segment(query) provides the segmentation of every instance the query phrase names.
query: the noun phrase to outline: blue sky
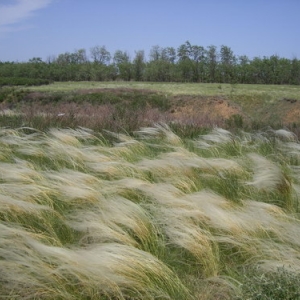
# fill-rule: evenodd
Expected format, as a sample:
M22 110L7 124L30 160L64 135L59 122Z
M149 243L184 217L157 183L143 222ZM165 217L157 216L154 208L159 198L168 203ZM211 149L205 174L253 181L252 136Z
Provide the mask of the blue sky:
M157 45L164 47L176 47L188 40L193 45L206 46L213 45L219 47L223 45L229 46L236 55L246 55L252 58L256 56L269 56L276 54L282 57L291 58L296 57L300 60L300 0L194 0L63 0L0 0L0 61L26 61L34 57L41 57L44 61L49 56L85 48L88 54L91 47L105 45L112 55L116 50L128 51L132 58L136 50L144 50L147 58L152 46Z

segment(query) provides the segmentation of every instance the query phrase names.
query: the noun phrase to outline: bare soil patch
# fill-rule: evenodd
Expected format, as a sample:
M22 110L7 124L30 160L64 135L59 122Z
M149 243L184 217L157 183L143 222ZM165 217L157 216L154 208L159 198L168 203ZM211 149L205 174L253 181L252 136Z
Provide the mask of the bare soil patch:
M278 111L282 113L282 119L283 123L298 123L300 120L300 101L295 99L291 99L285 98L278 103L278 108L277 106Z
M194 117L204 115L211 119L222 119L222 120L230 118L233 115L240 115L247 119L249 118L242 110L240 106L221 96L203 96L195 95L197 96L183 95L178 95L171 99L171 104L172 108L170 110L174 117L181 118L188 115Z

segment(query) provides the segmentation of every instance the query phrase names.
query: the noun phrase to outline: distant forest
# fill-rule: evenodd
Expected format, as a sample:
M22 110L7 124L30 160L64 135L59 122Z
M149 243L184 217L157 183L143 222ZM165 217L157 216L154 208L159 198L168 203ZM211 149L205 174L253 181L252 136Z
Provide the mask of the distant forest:
M272 84L300 84L300 62L297 58L289 59L273 55L269 57L257 57L250 59L245 55L239 56L235 55L230 47L222 45L219 49L215 46L201 47L187 41L176 49L172 47L153 46L147 59L144 50L135 51L134 57L130 58L129 52L118 50L112 55L104 46L95 46L89 50L89 56L85 49L79 49L72 53L68 52L53 56L49 56L44 62L40 57L35 57L26 62L6 62L0 61L0 78L28 78L55 81L105 81L122 80L126 81L181 82L225 83Z

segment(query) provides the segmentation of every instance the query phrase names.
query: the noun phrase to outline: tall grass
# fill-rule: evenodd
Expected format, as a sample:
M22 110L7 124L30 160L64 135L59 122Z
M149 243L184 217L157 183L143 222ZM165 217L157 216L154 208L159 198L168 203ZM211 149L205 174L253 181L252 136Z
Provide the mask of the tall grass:
M43 132L30 128L0 129L0 259L0 298L17 299L239 299L255 297L260 289L266 296L271 290L261 288L253 271L259 268L259 274L275 285L280 281L285 295L299 296L300 246L299 238L300 148L296 137L286 130L234 134L218 127L194 140L183 140L166 125L160 124L154 127L140 128L133 136L105 132L111 136L109 144L100 134L87 129L53 129ZM277 268L284 268L284 275L276 276Z

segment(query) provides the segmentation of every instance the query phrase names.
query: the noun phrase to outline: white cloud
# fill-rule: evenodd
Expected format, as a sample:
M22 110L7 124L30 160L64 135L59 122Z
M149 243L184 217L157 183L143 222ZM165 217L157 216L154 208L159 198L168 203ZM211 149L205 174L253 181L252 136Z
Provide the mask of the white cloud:
M0 4L0 32L5 32L19 30L13 26L31 17L32 17L34 12L45 7L50 4L53 0L18 0L9 2L15 2L11 4L5 4L7 5ZM23 27L18 27L21 28Z

